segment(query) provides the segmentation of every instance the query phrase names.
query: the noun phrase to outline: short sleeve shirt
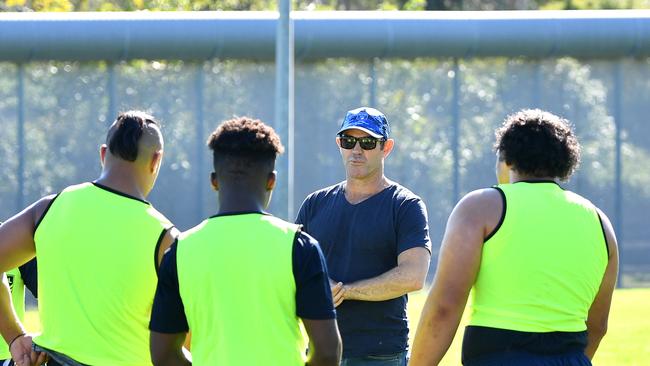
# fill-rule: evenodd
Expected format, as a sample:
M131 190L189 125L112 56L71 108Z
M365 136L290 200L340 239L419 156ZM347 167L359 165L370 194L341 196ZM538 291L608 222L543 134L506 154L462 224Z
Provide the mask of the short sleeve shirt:
M422 247L430 251L431 245L429 237L426 207L420 198L399 184L394 183L380 192L357 204L350 204L345 197L345 182L338 184L313 193L305 199L295 222L303 225L305 231L314 236L319 242L324 253L331 279L345 283L375 277L396 267L398 255L409 248ZM337 309L337 319L344 346L343 357L357 357L398 353L407 349L408 335L408 325L406 313L407 294L391 300L371 302L346 300Z

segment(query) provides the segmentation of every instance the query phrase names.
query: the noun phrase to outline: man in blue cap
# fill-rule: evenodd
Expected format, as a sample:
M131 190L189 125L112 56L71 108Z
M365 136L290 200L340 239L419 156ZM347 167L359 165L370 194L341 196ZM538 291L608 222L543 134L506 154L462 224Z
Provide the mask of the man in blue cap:
M419 197L384 175L384 162L396 144L389 136L390 129L386 117L376 109L364 107L348 111L336 138L346 171L346 181L314 192L304 200L296 222L305 226L304 230L319 241L325 255L329 271L334 303L337 308L337 319L343 342L343 366L379 365L407 365L408 325L406 313L407 293L423 288L430 259L430 243L425 205Z

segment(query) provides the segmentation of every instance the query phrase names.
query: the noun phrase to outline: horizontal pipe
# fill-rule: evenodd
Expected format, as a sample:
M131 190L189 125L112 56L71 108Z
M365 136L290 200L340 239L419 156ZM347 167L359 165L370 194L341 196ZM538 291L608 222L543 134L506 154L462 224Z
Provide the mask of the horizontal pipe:
M541 58L569 56L583 58L650 57L650 10L606 10L598 11L393 12L293 12L295 41L295 55L297 60L313 60L334 57L367 58L378 57L410 58L421 57L487 57L496 56ZM36 13L0 13L0 61L23 62L42 60L96 60L115 61L135 59L201 60L217 58L226 59L274 60L277 12L115 12L83 13Z

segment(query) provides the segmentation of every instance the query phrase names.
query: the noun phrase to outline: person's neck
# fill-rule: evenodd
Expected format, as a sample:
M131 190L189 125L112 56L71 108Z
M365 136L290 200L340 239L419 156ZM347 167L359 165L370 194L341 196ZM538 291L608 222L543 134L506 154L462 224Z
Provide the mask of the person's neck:
M348 201L353 204L358 203L380 192L391 184L389 181L383 174L377 174L376 176L368 177L364 179L356 179L348 177L345 184L345 195Z
M261 199L256 195L249 192L229 191L225 192L220 188L218 197L219 207L217 214L221 214L239 212L264 212L265 206L263 203L263 199Z
M146 195L144 195L136 178L134 172L128 169L122 169L115 167L103 170L100 176L95 182L119 192L121 192L131 196L142 200L146 200Z
M543 181L553 182L557 182L557 179L554 177L540 177L523 174L520 174L514 171L512 171L510 175L510 182L513 183L524 181L536 182Z

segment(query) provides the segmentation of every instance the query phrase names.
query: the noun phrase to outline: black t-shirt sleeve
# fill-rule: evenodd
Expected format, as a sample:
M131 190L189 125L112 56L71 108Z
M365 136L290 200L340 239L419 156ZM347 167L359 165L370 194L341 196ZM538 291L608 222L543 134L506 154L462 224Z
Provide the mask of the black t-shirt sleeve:
M311 196L308 196L304 201L301 206L296 219L295 223L298 224L303 225L303 230L307 231L308 222L307 222L309 207L310 209L311 200Z
M326 319L334 319L336 315L334 308L325 259L318 243L314 238L301 231L296 236L293 247L293 271L296 284L296 312L298 317L305 319L321 320Z
M38 289L37 266L37 259L33 257L33 259L19 267L20 274L26 287L27 287L34 297L38 297Z
M398 254L406 250L417 247L424 247L431 253L431 243L429 235L428 221L426 207L422 200L418 198L410 198L403 201L398 212L397 235L397 244Z
M158 283L154 299L151 320L149 326L150 330L160 333L168 333L168 334L189 332L189 328L182 301L180 294L177 270L177 243L176 241L164 255L158 273Z

